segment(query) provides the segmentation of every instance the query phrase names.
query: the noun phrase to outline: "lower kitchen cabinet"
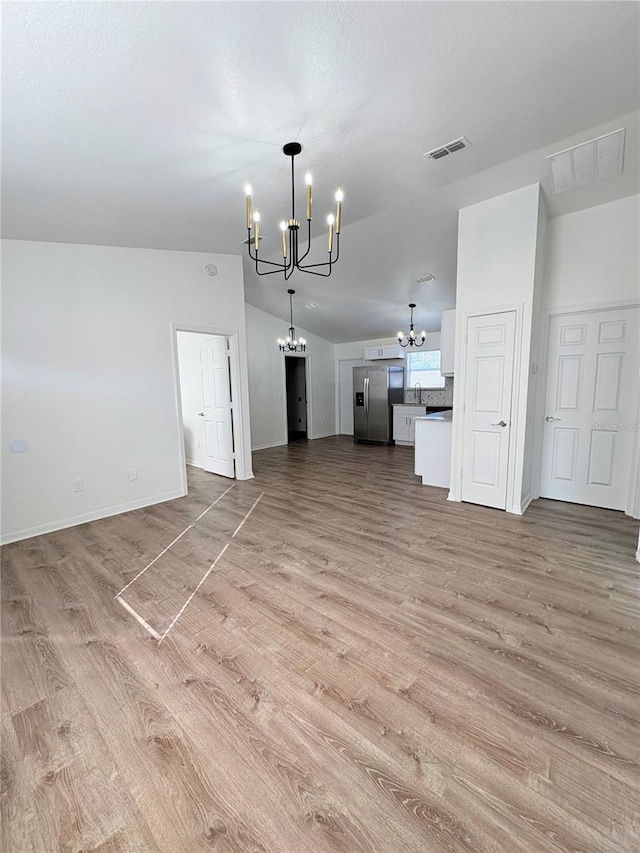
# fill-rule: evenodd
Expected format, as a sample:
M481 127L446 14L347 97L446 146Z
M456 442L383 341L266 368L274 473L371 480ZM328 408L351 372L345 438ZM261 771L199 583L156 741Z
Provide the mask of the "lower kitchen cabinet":
M409 406L395 405L393 408L393 437L396 444L402 445L413 446L415 441L415 418L426 415L426 406Z

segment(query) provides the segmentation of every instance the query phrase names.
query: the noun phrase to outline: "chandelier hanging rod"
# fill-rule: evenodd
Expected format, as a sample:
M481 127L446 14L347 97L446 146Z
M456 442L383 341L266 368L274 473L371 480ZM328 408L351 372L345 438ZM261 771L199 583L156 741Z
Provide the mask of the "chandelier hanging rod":
M331 275L333 265L338 261L342 216L343 191L339 188L335 193L336 207L336 214L331 214L327 217L328 229L328 260L320 263L302 264L311 250L312 192L312 175L307 171L306 178L306 216L308 228L306 251L300 256L299 238L300 222L295 215L295 157L303 150L299 142L289 142L283 148L283 153L291 159L291 218L287 221L283 220L279 223L282 234L282 262L269 261L259 257L260 227L260 215L258 211L252 211L252 192L250 184L245 185L247 241L249 257L255 262L256 273L260 275L283 274L286 282L295 270L323 277L327 277ZM270 270L261 269L261 264L275 268Z

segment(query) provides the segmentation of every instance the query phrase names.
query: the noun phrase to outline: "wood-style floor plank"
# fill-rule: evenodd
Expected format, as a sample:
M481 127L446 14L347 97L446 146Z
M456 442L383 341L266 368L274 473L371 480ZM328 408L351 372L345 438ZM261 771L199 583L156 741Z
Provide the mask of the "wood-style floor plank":
M190 602L160 646L114 597L232 484L228 480L191 469L189 497L4 547L2 581L2 849L8 853L70 851L260 851L264 853L628 853L640 849L640 573L634 559L638 524L620 513L541 500L520 517L446 500L446 491L421 486L412 473L412 453L405 448L365 447L336 437L255 453L253 481L234 483L231 491L122 595L148 623L163 632L190 598ZM261 493L263 497L233 540L231 536ZM202 585L203 575L227 542L228 548Z

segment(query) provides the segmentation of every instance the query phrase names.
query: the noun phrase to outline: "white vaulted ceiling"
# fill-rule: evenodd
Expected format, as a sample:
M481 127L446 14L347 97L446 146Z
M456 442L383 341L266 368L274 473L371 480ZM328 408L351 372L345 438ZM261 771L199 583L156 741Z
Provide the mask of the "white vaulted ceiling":
M3 5L3 235L11 238L236 253L244 236L242 185L249 179L263 217L264 253L277 249L277 222L288 213L288 163L281 152L282 143L298 139L304 148L298 164L315 172L315 212L327 213L336 185L345 187L345 225L340 266L326 282L295 274L291 281L303 302L314 300L319 309L297 314L298 324L335 342L380 336L407 324L406 303L413 297L423 311L417 324L437 329L439 311L454 304L456 208L548 176L544 155L589 138L587 130L615 130L622 116L628 126L624 176L548 199L555 214L637 191L638 4L622 2L228 3L20 3ZM284 317L288 309L284 284L274 277L258 280L246 266L247 301ZM463 134L473 146L434 164L420 155ZM416 285L411 282L425 271L436 274L436 283Z

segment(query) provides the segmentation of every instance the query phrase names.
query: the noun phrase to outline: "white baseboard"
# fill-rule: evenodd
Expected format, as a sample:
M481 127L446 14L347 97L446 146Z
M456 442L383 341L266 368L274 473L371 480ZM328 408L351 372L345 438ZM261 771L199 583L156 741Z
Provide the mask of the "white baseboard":
M289 443L286 440L284 441L278 441L278 442L252 446L252 452L268 449L276 447L285 446ZM334 431L321 434L312 436L308 436L308 440L314 440L329 437L335 436L336 432Z
M529 494L518 504L514 504L511 509L508 510L511 514L522 515L525 513L532 500L532 496Z
M186 464L191 467L194 467L199 469L204 470L204 466L195 462L191 460L187 459Z
M258 451L275 447L286 446L287 441L277 441L279 442L265 444L254 446L252 446L252 452Z
M46 534L131 511L186 496L187 492L180 490L165 493L97 510L24 529L1 535L0 544L3 545Z

